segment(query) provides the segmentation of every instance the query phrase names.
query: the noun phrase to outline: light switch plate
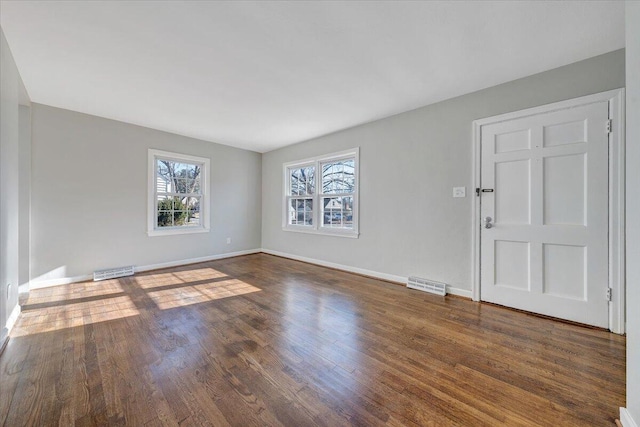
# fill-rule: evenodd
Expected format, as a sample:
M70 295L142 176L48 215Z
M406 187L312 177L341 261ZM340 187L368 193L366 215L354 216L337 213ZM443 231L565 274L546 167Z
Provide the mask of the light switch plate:
M466 197L466 187L453 187L453 197L456 198L462 198Z

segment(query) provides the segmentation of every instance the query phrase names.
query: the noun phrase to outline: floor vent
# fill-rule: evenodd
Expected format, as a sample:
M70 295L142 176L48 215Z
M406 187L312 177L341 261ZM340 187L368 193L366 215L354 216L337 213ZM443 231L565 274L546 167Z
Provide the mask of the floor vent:
M98 281L110 279L119 277L130 276L134 274L134 266L127 266L125 267L121 267L96 271L93 274L93 280Z
M407 284L407 288L415 289L443 296L446 295L446 284L425 279L416 277L409 277Z

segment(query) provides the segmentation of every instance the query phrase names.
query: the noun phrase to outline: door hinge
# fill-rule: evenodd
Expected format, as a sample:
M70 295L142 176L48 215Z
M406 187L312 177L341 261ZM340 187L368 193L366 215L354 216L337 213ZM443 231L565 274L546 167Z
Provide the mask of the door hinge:
M612 288L607 288L606 291L606 300L608 301L612 301Z
M606 123L606 129L607 133L611 133L612 131L612 119L608 119Z

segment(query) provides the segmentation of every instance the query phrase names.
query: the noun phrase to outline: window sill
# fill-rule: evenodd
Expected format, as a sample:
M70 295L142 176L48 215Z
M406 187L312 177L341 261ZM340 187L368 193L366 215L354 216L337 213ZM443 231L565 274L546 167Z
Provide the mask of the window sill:
M311 227L299 227L301 228L293 227L286 227L282 227L283 231L290 232L321 235L348 238L359 238L359 234L357 231L335 230L320 229L316 229Z
M185 234L206 233L211 230L208 228L203 228L200 227L196 228L189 228L181 229L177 228L163 229L156 229L147 231L148 236L152 237L156 236L179 235Z

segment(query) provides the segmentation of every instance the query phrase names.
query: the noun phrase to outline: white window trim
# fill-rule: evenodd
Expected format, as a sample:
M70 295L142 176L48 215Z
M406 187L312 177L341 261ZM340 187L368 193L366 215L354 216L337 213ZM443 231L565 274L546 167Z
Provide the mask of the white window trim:
M154 149L148 149L148 210L147 233L150 236L161 236L200 233L210 232L210 224L208 184L209 180L210 159L178 153L165 151ZM157 201L156 194L156 159L163 158L169 160L185 161L191 163L199 163L203 165L201 172L201 184L200 215L201 225L197 227L170 227L156 228L156 205Z
M283 231L325 235L352 238L359 238L359 190L360 186L359 175L359 147L351 149L306 159L289 162L283 164L283 186L282 209L282 227ZM340 160L354 157L355 161L354 175L355 181L355 190L353 196L353 229L323 227L321 224L320 203L322 196L318 191L321 187L321 164L326 162ZM314 205L313 214L313 225L293 225L288 223L288 199L290 182L288 169L303 167L305 166L315 166L315 192L312 197ZM325 197L330 196L325 194Z

